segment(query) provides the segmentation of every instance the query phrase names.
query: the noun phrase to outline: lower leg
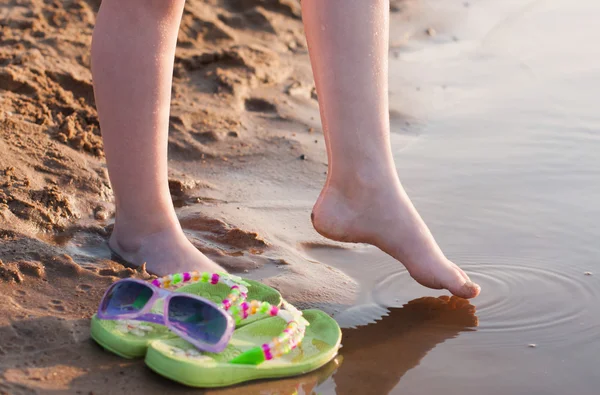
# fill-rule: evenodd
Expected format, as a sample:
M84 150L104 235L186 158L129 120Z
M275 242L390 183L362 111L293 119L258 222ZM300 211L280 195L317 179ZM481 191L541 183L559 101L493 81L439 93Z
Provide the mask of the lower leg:
M185 237L175 214L168 187L167 144L172 71L178 30L185 0L104 0L99 12L93 38L92 53L92 66L95 92L110 179L115 194L116 210L115 227L109 243L112 248L130 262L137 265L145 262L149 271L159 274L198 269L222 270L197 250Z
M389 139L388 76L389 0L302 0L303 15L318 95L329 160L329 170L327 182L313 210L313 224L322 235L340 241L372 243L403 263L411 274L419 283L432 288L446 288L456 295L467 298L477 296L479 289L460 268L446 258L405 192L399 180L394 163Z

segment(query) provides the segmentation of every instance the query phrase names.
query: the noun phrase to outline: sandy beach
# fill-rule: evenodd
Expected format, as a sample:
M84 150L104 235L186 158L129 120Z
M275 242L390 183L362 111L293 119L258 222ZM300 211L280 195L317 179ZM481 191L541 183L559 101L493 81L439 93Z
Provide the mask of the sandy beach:
M114 215L114 202L106 170L90 70L90 44L99 0L4 0L0 6L0 292L0 394L121 394L125 393L294 394L563 394L595 394L600 381L597 370L600 341L599 225L600 121L596 109L600 53L590 38L597 37L600 6L589 0L574 4L561 0L531 2L480 0L467 1L399 0L391 3L390 86L392 141L401 180L446 253L483 286L482 296L470 302L418 286L398 262L371 247L330 242L311 227L310 210L327 175L327 160L299 5L297 0L188 0L178 38L169 134L169 184L182 226L196 247L229 271L272 285L299 308L321 308L341 324L344 336L339 357L309 375L203 392L177 385L153 373L140 361L125 360L103 350L89 338L89 322L107 285L122 277L153 278L143 269L131 269L114 260L106 244Z

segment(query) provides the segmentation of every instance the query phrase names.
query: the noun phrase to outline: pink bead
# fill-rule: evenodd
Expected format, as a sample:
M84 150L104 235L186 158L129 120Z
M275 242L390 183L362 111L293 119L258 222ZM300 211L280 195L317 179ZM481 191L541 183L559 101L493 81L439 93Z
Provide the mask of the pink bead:
M263 344L262 347L265 357L266 360L270 360L273 358L269 347L268 344Z
M191 277L191 274L189 272L185 272L184 274L183 272L183 281L186 282L190 281Z
M270 314L271 316L275 316L277 315L279 310L277 306L272 306L271 311L270 309Z
M212 276L211 280L211 284L213 284L213 285L218 283L219 281L219 275L215 273Z
M159 279L156 279L152 281L152 285L157 286L155 287L160 287L161 285L161 283Z
M225 309L225 310L229 310L229 309L231 306L231 301L227 299L224 299L222 302L222 304Z
M240 307L241 307L243 311L247 311L250 307L248 303L246 302L245 302L240 305Z

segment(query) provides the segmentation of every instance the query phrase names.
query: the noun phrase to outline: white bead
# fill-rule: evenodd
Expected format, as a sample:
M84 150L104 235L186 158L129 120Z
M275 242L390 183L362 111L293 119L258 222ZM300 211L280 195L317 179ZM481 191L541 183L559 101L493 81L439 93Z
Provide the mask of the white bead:
M282 318L287 322L293 321L294 317L289 311L280 309L278 313L278 316Z

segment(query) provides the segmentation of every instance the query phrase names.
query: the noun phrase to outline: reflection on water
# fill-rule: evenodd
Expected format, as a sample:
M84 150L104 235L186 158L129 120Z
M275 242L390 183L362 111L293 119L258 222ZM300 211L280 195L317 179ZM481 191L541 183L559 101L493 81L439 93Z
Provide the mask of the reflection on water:
M475 307L465 300L455 297L442 296L437 298L427 297L416 299L399 308L390 309L389 315L384 317L375 324L344 330L343 345L341 352L344 359L343 363L334 375L338 394L386 394L394 388L406 372L418 365L428 352L444 341L456 337L460 332L473 330L478 324L478 319L475 314Z
M342 348L338 357L324 367L307 375L282 380L258 382L249 385L211 392L220 395L241 393L261 395L344 394L386 394L394 388L406 372L418 365L428 352L444 341L454 338L463 331L471 331L479 325L475 307L466 300L455 297L442 296L440 297L423 297L409 302L400 308L391 308L388 314L375 323L343 330Z

